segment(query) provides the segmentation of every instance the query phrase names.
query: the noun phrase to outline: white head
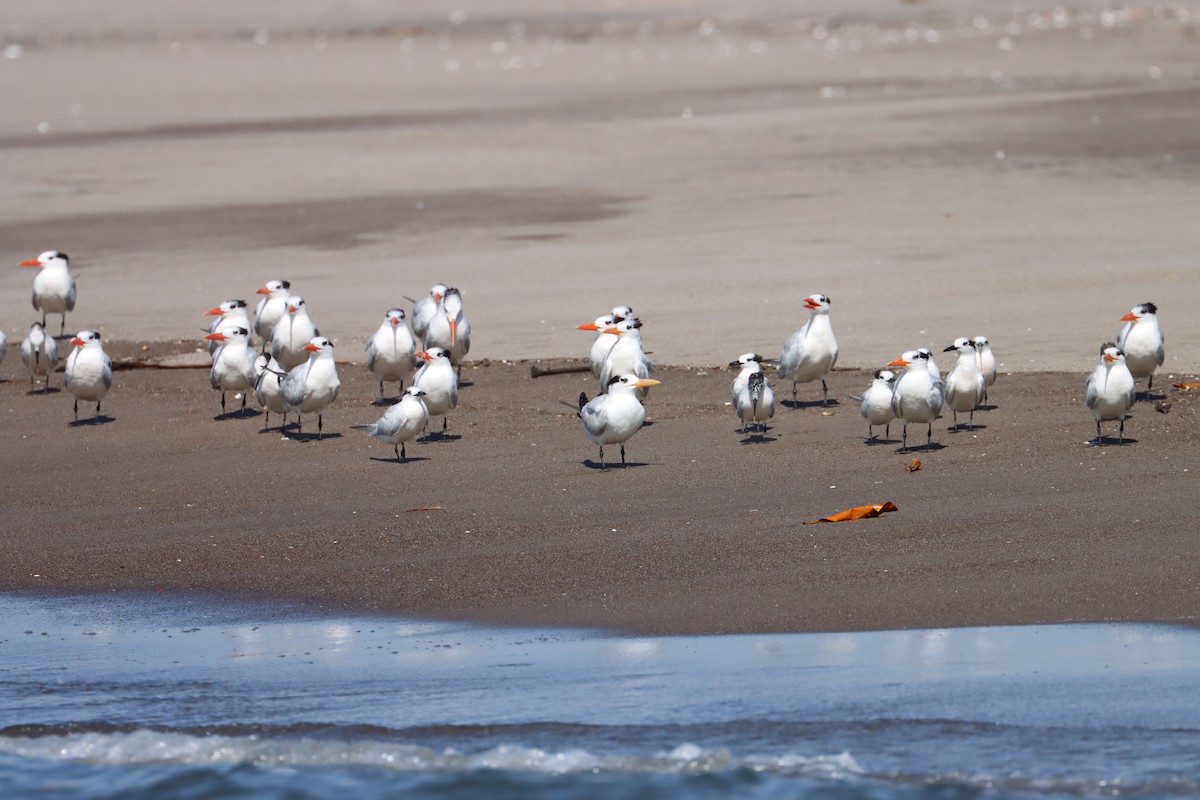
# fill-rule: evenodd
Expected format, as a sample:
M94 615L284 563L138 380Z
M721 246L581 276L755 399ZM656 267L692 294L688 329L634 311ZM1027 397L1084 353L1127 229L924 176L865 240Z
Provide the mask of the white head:
M290 282L285 280L269 280L261 287L256 290L256 294L260 294L267 295L271 297L286 297L286 293L290 288Z
M1122 321L1136 321L1148 317L1156 317L1157 307L1154 303L1148 302L1137 305L1121 318Z
M760 365L762 360L761 356L752 352L743 354L733 361L728 364L732 367L745 367L749 365Z
M1124 364L1126 360L1124 354L1115 344L1106 342L1101 346L1100 363L1110 368L1118 363Z
M84 330L79 332L70 342L71 345L82 347L101 347L101 336L99 332Z
M895 373L886 369L875 371L874 378L877 381L882 381L883 383L890 384L895 380Z
M432 363L437 362L442 362L449 363L450 354L448 350L438 347L433 347L425 350L416 352L415 356Z
M440 302L443 298L448 289L446 285L440 283L433 285L430 291L430 297L436 302Z
M974 353L976 348L974 340L964 337L960 337L955 339L953 344L945 348L943 352L957 351L961 354L970 352Z
M424 397L428 394L424 389L414 386L409 386L404 390L403 395L410 398L419 399Z
M636 318L626 318L603 330L604 333L610 333L620 335L629 335L636 332L642 327L642 323Z
M245 342L249 340L250 333L248 329L240 326L230 326L216 332L208 334L205 338L211 340L224 344L230 341Z
M990 344L988 338L983 335L977 335L971 338L975 343L976 349L982 351L990 348Z
M54 250L48 250L39 255L37 258L29 259L20 262L20 266L39 267L56 267L67 268L69 261L68 256L64 253Z
M244 313L247 305L245 300L227 300L212 308L206 311L204 315L220 316L224 316L235 313Z
M895 359L887 364L888 367L909 369L913 368L922 369L927 369L927 365L930 355L927 349L923 348L922 349L905 351L900 358Z
M611 327L621 320L612 315L605 315L597 318L594 322L580 324L576 328L577 330L602 331L606 328Z
M315 336L302 349L320 357L332 357L333 351L333 343L328 339L321 336Z
M385 321L394 327L403 325L406 317L405 313L402 309L396 308L392 308L387 311L385 315Z
M611 315L617 321L628 318L632 318L634 315L632 308L627 305L619 305L611 308Z
M306 314L305 302L302 297L292 295L287 298L287 311L290 315L294 316L298 313L302 312Z
M823 294L813 294L804 299L804 307L816 313L828 313L830 309L831 300Z
M639 388L646 388L660 384L660 381L649 378L640 378L636 375L631 373L627 373L611 378L608 385L608 392L611 394L615 392L619 393L624 392L632 393Z

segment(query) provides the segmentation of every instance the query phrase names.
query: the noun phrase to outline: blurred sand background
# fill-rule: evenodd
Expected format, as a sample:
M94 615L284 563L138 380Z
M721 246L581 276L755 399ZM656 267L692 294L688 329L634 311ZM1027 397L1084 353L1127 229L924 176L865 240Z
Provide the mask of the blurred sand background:
M1196 186L1200 173L1200 3L860 1L810 2L459 0L452 2L206 2L7 0L1 25L0 92L8 101L0 125L0 247L12 264L50 248L68 251L79 274L79 306L67 327L99 329L109 341L191 338L205 322L200 312L226 297L249 297L266 278L289 278L342 357L355 357L385 310L441 281L462 287L474 329L473 358L584 356L589 338L571 329L617 303L630 303L644 320L647 345L664 364L720 364L751 348L771 355L806 317L799 300L818 290L832 297L842 366L874 368L910 346L945 345L958 335L989 334L1005 370L1089 371L1099 342L1116 335L1119 317L1137 302L1155 301L1168 335L1168 370L1199 369L1200 316L1188 313L1196 286ZM18 340L32 318L29 270L0 269L0 326Z

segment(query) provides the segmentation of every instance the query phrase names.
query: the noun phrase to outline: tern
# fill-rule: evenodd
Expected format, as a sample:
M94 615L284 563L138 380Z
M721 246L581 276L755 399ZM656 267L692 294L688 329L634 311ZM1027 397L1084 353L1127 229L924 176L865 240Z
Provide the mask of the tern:
M318 336L319 332L309 317L305 302L301 297L293 295L288 297L285 314L278 322L274 328L270 353L285 371L289 371L305 363L308 359L307 346L313 338Z
M49 376L55 371L59 358L57 341L45 331L44 326L39 322L34 322L31 326L30 331L21 344L21 354L22 360L30 372L30 385L32 390L38 375L45 378L44 392L49 392Z
M443 416L443 433L445 433L448 423L447 415L450 410L456 407L458 400L458 381L456 372L449 358L449 352L443 348L434 347L426 350L418 351L415 355L426 362L418 371L414 377L411 386L416 386L425 392L424 401L430 417Z
M985 382L984 397L983 403L987 403L987 388L994 384L997 376L995 357L987 336L977 335L971 337L975 344L980 372L983 374Z
M282 432L286 424L286 418L287 408L282 393L280 382L281 375L285 374L281 367L275 359L264 353L256 357L254 365L256 377L255 388L255 395L258 402L265 410L264 431L269 430L269 415L273 411L282 416L284 420L280 428Z
M920 347L915 351L927 359L926 366L929 373L934 380L942 380L942 374L936 362L932 351L927 347Z
M596 318L593 322L584 323L576 326L576 330L595 331L596 335L589 352L589 366L594 377L598 380L604 360L618 339L617 334L604 332L621 321L617 316L610 314Z
M731 384L731 401L736 405L739 396L747 385L751 374L762 371L762 357L755 353L749 352L743 354L733 361L729 362L730 367L739 368L739 372Z
M318 416L318 439L323 435L323 410L338 397L340 383L334 359L333 345L327 338L315 336L302 349L309 354L308 360L288 372L280 381L280 387L287 411L297 413L297 431L302 433L302 414L315 412Z
M218 343L210 372L210 382L214 390L221 390L221 412L223 416L226 412L226 391L242 391L241 415L245 414L248 391L255 388L258 376L255 370L255 354L250 345L250 331L244 327L227 327L223 330L208 334L207 339Z
M1105 343L1101 349L1100 361L1086 381L1086 403L1095 418L1097 434L1095 444L1101 444L1101 422L1119 420L1119 443L1123 444L1124 422L1127 412L1133 407L1135 400L1134 376L1128 368L1125 354L1114 343Z
M776 409L775 395L771 385L760 368L756 371L750 372L745 386L741 389L734 402L744 433L752 424L760 433L765 434L767 427L766 423L774 416Z
M73 311L76 304L76 290L75 281L69 270L69 259L66 254L58 251L51 250L44 252L36 258L21 261L19 265L25 267L40 267L40 271L34 280L32 294L32 304L35 310L42 313L42 324L45 328L47 313L56 313L61 314L60 337L65 330L65 316L68 311Z
M438 283L431 288L428 296L414 303L411 323L414 336L424 345L426 341L426 336L430 322L437 313L448 287L444 284Z
M945 403L952 409L954 421L953 429L958 429L957 415L960 411L969 413L969 426L973 426L973 410L982 403L986 392L986 381L979 367L978 351L974 340L961 336L951 345L945 348L944 352L957 352L958 356L955 365L947 375L945 381Z
M657 385L659 381L629 373L611 378L607 393L588 400L585 393L580 393L578 414L583 423L585 434L598 446L601 469L605 469L603 447L607 444L620 444L622 466L625 466L625 443L643 424L646 414L644 407L637 397L637 390Z
M78 421L78 404L80 400L96 402L96 420L100 418L101 401L111 386L113 373L111 359L104 351L101 342L101 335L97 332L86 330L80 332L69 342L74 348L66 361L64 385L74 398L75 421Z
M822 404L828 405L828 394L825 375L835 367L838 356L838 347L829 317L830 299L822 294L814 294L804 299L804 307L810 310L810 317L806 324L786 340L779 362L779 371L782 378L791 380L793 384L793 404L797 404L797 384L820 380L823 394Z
M264 345L264 351L267 345L272 339L275 326L287 312L287 302L290 292L291 285L288 280L268 280L263 286L256 289L256 294L263 295L256 305L254 312L254 333Z
M426 393L421 387L411 386L402 393L399 402L388 407L382 416L373 424L351 426L354 428L366 430L370 436L377 438L388 443L393 444L398 462L406 459L405 443L414 439L427 426L429 413L424 401Z
M895 417L892 407L895 373L886 369L875 371L872 382L862 396L860 410L863 417L868 423L868 443L876 439L872 428L877 425L885 425L885 438L890 438L890 423Z
M404 381L422 362L415 357L415 343L405 321L406 315L402 309L392 308L387 311L383 322L366 345L368 370L379 377L380 399L384 397L384 381L398 381L402 390Z
M249 329L251 325L248 314L246 301L238 299L224 301L205 312L205 316L213 316L218 317L210 323L208 333L211 334L219 331L237 328ZM221 342L206 336L210 355L215 354L216 350L221 346Z
M447 288L437 311L430 320L425 336L425 350L440 348L448 352L451 364L457 368L460 376L462 359L470 349L470 325L463 313L461 293L457 288Z
M903 422L903 436L902 449L907 449L907 427L909 423L927 423L927 448L932 446L932 422L940 413L944 404L944 383L940 380L935 380L930 373L926 362L930 357L926 354L912 349L886 365L890 368L903 368L894 385L891 407L894 415Z
M1116 346L1124 355L1127 368L1136 381L1142 378L1148 378L1147 393L1152 389L1154 371L1163 364L1165 355L1164 338L1157 317L1157 305L1148 302L1135 306L1120 319L1126 323L1118 335Z
M656 366L643 349L640 331L642 324L637 318L626 318L611 327L604 329L604 333L617 335L617 341L609 351L601 366L600 377L601 391L606 391L609 386L613 385L613 378L626 374L633 374L640 378L649 378L655 373ZM648 388L639 387L637 394L639 399L644 400L648 393Z

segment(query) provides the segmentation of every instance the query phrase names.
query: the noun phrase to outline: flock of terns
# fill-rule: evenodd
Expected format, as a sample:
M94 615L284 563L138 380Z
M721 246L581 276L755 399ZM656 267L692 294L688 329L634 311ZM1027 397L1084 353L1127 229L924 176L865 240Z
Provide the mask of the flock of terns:
M296 433L301 433L303 414L317 414L318 438L322 435L324 409L338 397L340 383L330 340L322 336L287 280L272 280L256 290L260 297L252 320L245 300L228 300L205 312L214 317L206 337L211 358L210 383L221 395L222 415L226 409L226 392L241 392L243 415L249 393L253 391L269 426L271 411L282 416L280 431L287 429L287 414L296 414ZM374 424L352 426L394 446L397 462L407 460L405 444L428 432L430 418L441 416L444 435L449 412L457 406L461 364L470 347L470 330L459 289L436 283L425 298L414 302L410 328L404 310L392 307L366 345L368 370L378 378L382 403L387 382L398 382L402 394ZM996 360L986 336L959 337L944 351L957 353L955 364L944 377L927 347L907 351L878 371L860 398L862 415L868 425L868 441L875 440L875 426L903 423L902 448L908 450L908 424L927 425L926 447L932 447L932 422L949 409L957 429L959 413L968 414L968 425L996 378ZM643 403L655 381L655 365L643 347L640 321L627 305L577 327L595 333L588 363L601 391L593 398L580 394L578 412L585 434L599 447L600 467L605 468L604 445L618 445L625 465L625 444L642 426L647 415ZM803 300L810 319L786 340L778 360L747 352L729 365L739 370L731 386L731 400L745 431L765 432L778 404L764 367L776 367L779 379L791 381L794 404L799 384L820 381L824 405L829 403L825 377L837 363L838 347L829 316L831 301L826 295L813 294ZM1126 313L1116 342L1102 344L1099 362L1087 380L1085 400L1096 422L1096 444L1102 441L1101 423L1116 421L1123 444L1125 417L1136 401L1135 381L1146 378L1151 389L1154 372L1164 361L1164 342L1154 303L1142 303ZM32 305L43 314L20 345L22 359L30 373L31 386L42 377L46 390L59 361L57 340L46 331L46 314L61 314L60 337L65 330L65 315L76 307L76 288L65 253L50 250L19 265L40 268L33 282ZM80 401L96 402L96 418L112 380L112 364L96 331L81 330L68 342L74 348L66 360L64 386L74 399L75 421ZM0 331L0 361L8 343Z

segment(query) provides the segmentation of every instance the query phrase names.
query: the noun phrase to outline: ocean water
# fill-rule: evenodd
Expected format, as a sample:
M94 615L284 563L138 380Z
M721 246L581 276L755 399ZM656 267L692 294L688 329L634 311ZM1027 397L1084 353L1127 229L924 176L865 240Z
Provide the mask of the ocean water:
M593 798L719 797L907 800L1009 797L1200 797L1200 631L1186 627L1104 624L831 634L647 638L583 630L524 630L381 618L316 618L269 606L250 607L153 594L149 597L0 598L0 798Z

